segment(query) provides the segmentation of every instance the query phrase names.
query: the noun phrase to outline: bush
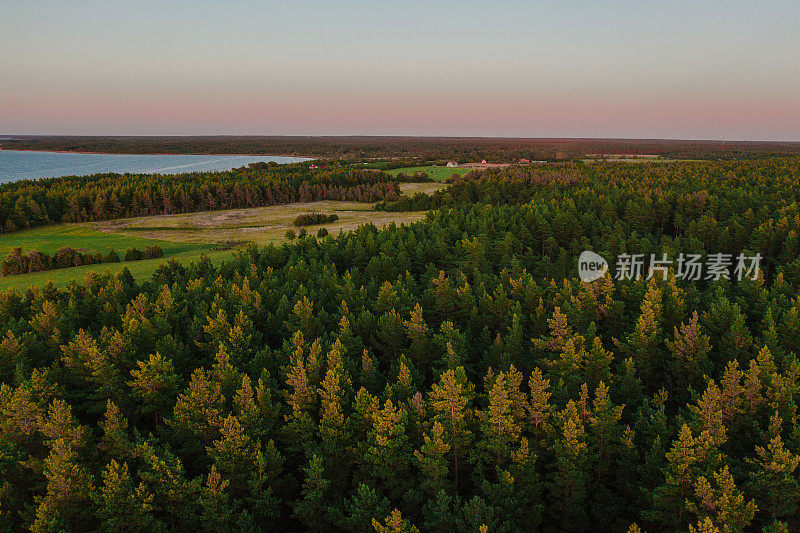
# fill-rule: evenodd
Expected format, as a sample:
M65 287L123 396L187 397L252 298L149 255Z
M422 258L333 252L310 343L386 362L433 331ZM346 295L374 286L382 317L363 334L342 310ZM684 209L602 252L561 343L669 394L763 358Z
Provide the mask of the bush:
M159 246L155 245L150 245L145 248L144 253L144 259L151 259L160 258L164 256L164 252Z
M27 272L38 272L48 270L50 269L50 257L40 251L32 250L26 254L27 265L28 267Z
M318 230L317 235L319 238L323 238L327 236L328 236L329 233L327 229L323 227Z
M98 252L90 252L92 253L83 254L83 264L87 265L90 264L98 264L102 263L102 255Z
M28 260L26 256L22 254L22 250L21 247L15 247L10 253L4 261L0 265L0 272L4 276L15 275L25 273L28 271Z
M61 248L54 253L52 260L52 267L55 269L64 268L68 268L76 266L80 266L84 264L83 256L76 250L71 247L67 246Z
M120 258L118 254L113 250L112 249L103 259L103 263L116 263L120 262Z
M57 250L52 257L40 251L32 250L23 255L21 247L14 248L7 258L0 263L0 272L3 276L29 273L87 265L105 263L119 262L119 255L114 251L109 252L105 257L99 252L91 252L81 253L68 245ZM142 253L132 248L129 253L133 251L133 255Z
M143 255L141 251L136 248L131 248L126 250L125 257L125 261L137 261L142 259Z
M296 238L296 234L294 230L290 229L286 231L285 236L290 241L295 239Z
M303 238L305 238L308 234L306 229L304 228L299 231L298 237L302 239Z
M296 226L302 226L322 224L336 221L340 218L335 214L328 215L316 213L310 213L308 214L302 214L295 218L293 225Z

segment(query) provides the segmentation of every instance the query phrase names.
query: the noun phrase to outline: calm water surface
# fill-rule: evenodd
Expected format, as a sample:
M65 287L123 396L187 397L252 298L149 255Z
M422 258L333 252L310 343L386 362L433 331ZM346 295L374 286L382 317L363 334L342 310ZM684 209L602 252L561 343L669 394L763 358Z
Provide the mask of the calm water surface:
M240 167L254 162L271 161L278 163L292 163L307 160L299 157L219 155L181 155L95 154L0 150L0 183L32 178L44 178L112 172L119 173L126 173L170 174L199 171L217 171Z

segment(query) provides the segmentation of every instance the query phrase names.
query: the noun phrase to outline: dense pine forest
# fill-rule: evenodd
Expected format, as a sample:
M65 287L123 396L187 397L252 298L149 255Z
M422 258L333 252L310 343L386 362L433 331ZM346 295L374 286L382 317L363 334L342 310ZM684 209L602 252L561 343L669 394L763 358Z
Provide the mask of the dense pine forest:
M17 183L0 186L5 231L51 222L242 205L250 192L260 201L325 197L331 189L383 201L384 210L431 209L423 222L380 230L368 225L351 232L243 251L222 265L165 263L148 281L137 282L127 273L88 276L84 283L0 294L0 529L44 531L377 531L381 532L652 531L797 531L800 527L800 360L800 159L784 158L755 161L655 164L557 164L472 172L431 197L399 198L388 175L327 168L301 179L299 167L197 176L187 184L170 178L96 177ZM614 257L621 253L677 257L681 253L762 254L759 277L688 280L670 272L637 279L614 279ZM610 260L612 272L592 283L578 280L577 261L582 250L594 250Z

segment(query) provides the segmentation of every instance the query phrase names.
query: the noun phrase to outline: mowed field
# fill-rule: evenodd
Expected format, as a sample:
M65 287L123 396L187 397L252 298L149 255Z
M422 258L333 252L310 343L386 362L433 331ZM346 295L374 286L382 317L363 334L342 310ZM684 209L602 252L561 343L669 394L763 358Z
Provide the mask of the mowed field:
M426 172L430 178L438 182L443 182L449 178L454 174L463 175L475 169L459 167L431 166L420 166L418 167L410 167L386 170L387 173L394 176L402 172L410 176L417 172Z
M0 259L5 258L14 247L22 247L23 251L36 250L51 254L61 247L70 246L80 251L96 251L106 254L113 249L123 256L126 249L133 247L143 250L148 245L156 244L164 250L164 257L157 259L83 266L0 278L0 290L14 289L24 290L32 286L40 286L52 281L57 287L63 287L73 280L82 281L89 272L116 273L126 268L140 281L152 274L159 265L171 259L187 263L198 260L204 255L216 264L230 257L238 247L254 242L260 245L285 242L287 230L292 229L298 234L301 228L293 226L293 221L298 215L306 213L337 214L340 220L330 223L304 227L310 235L315 235L320 228L325 227L331 235L352 230L363 224L370 223L380 227L393 223L409 223L424 219L425 212L392 213L374 210L374 204L353 202L323 201L254 208L122 219L91 223L64 224L33 229L0 236ZM441 183L405 183L400 185L402 193L410 195L420 192L430 194L446 186ZM232 249L219 249L221 244Z
M211 260L217 261L230 256L231 251L212 251L213 245L153 239L139 236L130 236L100 231L90 223L64 224L33 229L0 236L0 258L5 258L14 247L22 247L23 251L37 250L49 254L64 246L70 246L80 251L95 251L106 254L113 249L123 256L126 249L134 247L143 250L146 246L156 244L164 250L164 258L116 263L88 265L64 269L60 269L15 276L0 277L0 291L12 288L24 290L31 286L40 286L52 281L56 286L63 287L73 280L83 280L88 272L107 272L116 273L127 267L135 277L148 276L162 263L170 259L189 261L199 259L203 254L207 254Z
M407 212L393 213L373 210L372 204L335 201L314 202L222 211L204 212L114 220L95 224L95 228L101 231L128 236L137 236L160 240L171 240L197 244L224 244L236 246L251 242L262 244L286 242L286 231L292 229L297 233L304 228L311 235L315 235L319 229L324 227L331 235L352 230L361 225L370 223L380 227L392 223L409 223L424 219L426 212ZM294 226L293 222L298 215L311 213L336 214L340 220L329 223L299 227Z

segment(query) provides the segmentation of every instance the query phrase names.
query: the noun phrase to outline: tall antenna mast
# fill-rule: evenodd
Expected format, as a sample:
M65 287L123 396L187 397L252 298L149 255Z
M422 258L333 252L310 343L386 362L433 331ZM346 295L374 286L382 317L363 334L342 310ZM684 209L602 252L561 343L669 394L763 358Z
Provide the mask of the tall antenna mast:
M722 152L724 152L725 146L725 137L726 121L723 121L722 130Z

